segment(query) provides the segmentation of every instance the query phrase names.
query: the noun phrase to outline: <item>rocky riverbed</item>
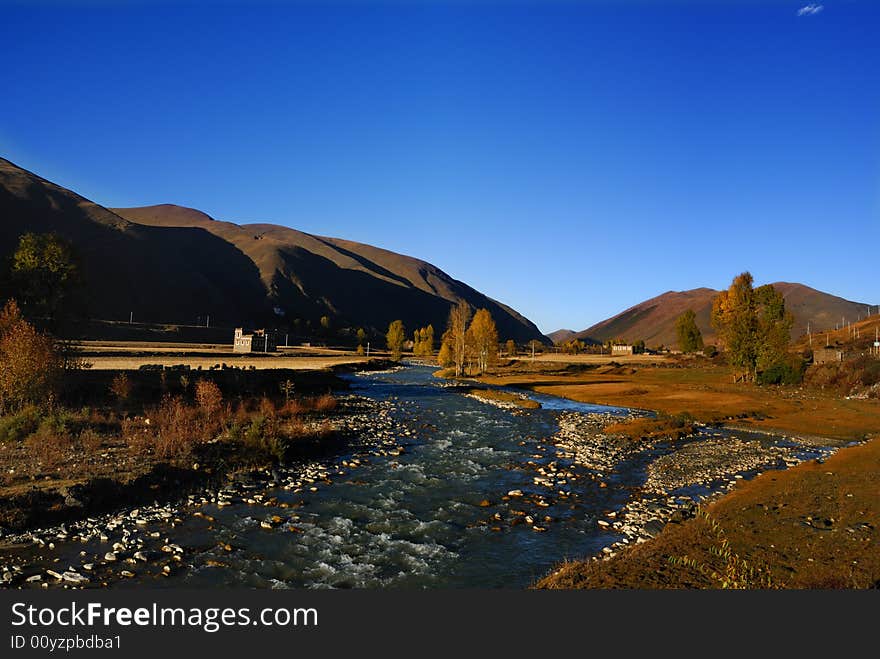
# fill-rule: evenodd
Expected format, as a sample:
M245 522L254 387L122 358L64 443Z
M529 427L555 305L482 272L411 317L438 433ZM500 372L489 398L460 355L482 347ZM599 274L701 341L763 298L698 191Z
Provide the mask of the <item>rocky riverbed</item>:
M560 429L554 438L554 444L576 463L592 470L600 477L610 475L620 463L641 454L660 453L646 460L644 483L626 504L596 520L597 527L619 537L604 547L594 559L609 558L629 544L640 543L658 534L668 522L677 523L694 516L699 505L728 491L740 480L752 477L765 470L787 468L809 459L822 459L834 451L834 447L811 438L804 440L738 430L718 430L702 426L695 434L674 441L659 439L631 439L603 433L601 429L620 418L607 415L568 413L560 417Z
M75 588L109 585L120 580L168 577L189 567L191 554L206 550L206 545L184 546L172 541L176 529L184 525L209 532L216 528L216 518L206 510L241 505L251 507L253 523L263 529L297 534L300 515L296 511L307 503L307 498L346 473L376 458L388 459L403 454L405 447L399 440L415 433L392 422L392 413L398 404L394 401L379 401L347 394L339 399L343 411L334 422L336 432L348 439L345 458L317 460L235 474L223 487L187 496L176 503L144 505L70 523L0 537L0 585L7 587L52 587ZM281 502L266 492L273 490L287 491L300 497L296 503ZM232 553L235 546L221 542L220 550Z

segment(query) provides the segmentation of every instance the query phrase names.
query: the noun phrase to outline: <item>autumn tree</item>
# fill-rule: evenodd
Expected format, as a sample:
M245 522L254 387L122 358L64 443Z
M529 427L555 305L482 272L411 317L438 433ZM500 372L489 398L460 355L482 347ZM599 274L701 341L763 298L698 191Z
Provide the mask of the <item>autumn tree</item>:
M29 404L36 404L51 400L60 375L62 364L52 338L39 332L24 319L16 302L11 299L0 312L0 414L14 412Z
M678 317L675 325L679 348L683 353L693 353L702 350L704 344L701 332L696 323L696 317L695 313L692 309L688 309Z
M755 298L757 321L757 332L758 342L756 350L756 371L760 373L787 362L793 318L792 314L786 310L783 295L771 285L764 285L755 290Z
M39 234L27 233L22 235L11 260L10 277L12 288L21 305L21 310L30 317L46 317L56 325L70 310L73 294L80 280L80 272L72 246L66 241L54 233Z
M513 339L508 339L505 344L506 352L508 357L513 357L517 355L517 349L516 344Z
M714 298L711 319L725 347L729 363L744 370L744 378L757 378L758 372L785 361L790 340L790 332L793 321L791 314L785 310L784 298L770 284L754 289L752 274L745 272L736 277L728 290L722 291Z
M562 345L562 349L564 353L571 354L579 354L585 349L586 345L582 340L578 339L573 339Z
M414 347L413 351L415 355L427 357L433 356L434 344L434 331L433 326L429 324L427 327L421 328L414 332Z
M480 373L484 373L492 365L497 361L498 345L498 335L497 328L490 312L486 309L479 309L474 315L468 330L468 342L472 347L477 369Z
M443 368L451 368L455 363L451 342L446 340L446 335L445 333L437 356L438 364Z
M389 326L386 336L387 347L391 354L392 361L401 361L403 346L406 338L406 333L402 320L394 320Z
M713 300L711 321L724 345L728 361L732 366L742 369L748 377L755 369L757 354L757 323L752 274L745 272L736 277L728 289L720 292Z
M463 374L468 354L468 337L467 332L471 314L470 307L463 301L453 306L450 311L447 328L443 341L448 342L457 376L459 377Z

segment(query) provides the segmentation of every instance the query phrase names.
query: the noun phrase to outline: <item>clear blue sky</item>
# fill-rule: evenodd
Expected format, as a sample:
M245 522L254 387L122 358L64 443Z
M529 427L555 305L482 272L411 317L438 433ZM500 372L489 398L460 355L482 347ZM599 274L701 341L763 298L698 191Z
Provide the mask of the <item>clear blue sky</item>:
M270 221L314 233L363 241L422 258L526 314L546 332L565 326L578 330L653 295L701 286L724 287L740 271L750 269L758 282L797 281L858 301L880 303L880 3L875 0L755 0L388 3L207 3L13 2L0 0L3 97L0 107L0 155L110 207L170 202L196 207L218 218L239 222Z

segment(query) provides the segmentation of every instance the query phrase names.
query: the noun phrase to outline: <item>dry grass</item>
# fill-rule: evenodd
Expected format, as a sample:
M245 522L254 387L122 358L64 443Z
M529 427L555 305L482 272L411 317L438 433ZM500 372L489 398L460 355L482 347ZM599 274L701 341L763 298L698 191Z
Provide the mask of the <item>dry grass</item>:
M332 394L327 393L313 400L313 409L317 412L326 413L335 410L337 406L337 400Z
M584 364L599 365L606 364L612 360L620 364L630 364L645 365L665 363L671 358L666 355L637 354L633 355L618 355L612 356L608 354L580 354L576 355L551 352L536 355L534 360L529 356L519 356L514 358L515 361L526 364L542 363L547 364L563 363L570 364Z
M762 387L752 384L734 384L731 371L725 367L703 365L687 368L639 368L624 372L620 369L595 369L572 373L562 369L542 372L535 369L519 369L482 378L487 383L517 387L585 402L652 410L669 415L689 414L699 422L734 421L758 428L796 434L820 435L847 440L859 440L874 434L880 434L880 400L844 400L830 392L799 387Z
M843 449L823 463L809 462L788 470L766 472L752 481L742 482L729 494L710 507L708 512L724 531L732 551L750 564L768 566L772 583L776 586L791 588L861 588L880 587L880 553L876 549L880 534L880 499L877 495L877 475L880 471L880 439L859 446ZM670 524L655 540L630 548L607 562L574 561L563 565L536 585L543 588L673 588L718 587L712 580L696 571L671 564L669 558L686 556L698 563L712 565L716 558L710 550L714 541L711 531L701 518L679 524Z
M604 432L615 435L621 435L631 439L679 439L693 433L695 429L692 419L687 415L678 415L673 417L663 416L656 418L637 418L615 423L609 424L604 428Z
M618 368L575 371L559 367L527 368L485 379L493 384L516 386L586 402L655 410L669 416L688 414L700 421L730 420L745 426L812 436L818 435L846 440L878 437L864 444L841 450L824 463L812 462L784 471L770 471L751 481L742 481L707 511L723 531L731 556L750 565L770 566L769 584L793 588L860 588L880 586L880 553L875 549L880 538L880 501L877 476L880 471L880 400L845 400L831 393L803 387L761 387L751 384L734 384L728 368L703 364L684 368L639 368L629 373ZM702 518L679 524L671 524L654 540L627 549L609 561L570 561L536 584L544 588L718 588L710 573L724 569L713 549L719 536ZM639 420L606 429L634 436L650 436L658 422ZM704 573L669 560L686 556L691 565L716 566Z

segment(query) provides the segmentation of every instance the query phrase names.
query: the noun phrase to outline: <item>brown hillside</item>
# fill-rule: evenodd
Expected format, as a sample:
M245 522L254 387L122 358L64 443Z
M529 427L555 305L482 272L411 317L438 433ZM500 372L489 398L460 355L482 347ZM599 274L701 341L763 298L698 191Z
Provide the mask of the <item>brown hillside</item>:
M103 207L0 158L0 258L6 258L14 249L20 236L27 232L56 232L76 246L87 288L84 298L85 312L94 317L126 320L132 311L138 320L195 322L197 315L214 312L218 320L235 316L245 319L266 314L265 291L256 268L238 249L201 228L162 229L133 224Z
M641 339L649 346L676 346L675 320L687 309L693 309L697 316L696 320L705 338L712 336L712 330L709 322L712 300L718 291L707 288L700 288L682 292L668 292L634 306L611 318L601 322L577 334L578 338L602 341L619 338L633 341Z
M215 324L282 325L295 317L314 322L328 314L336 325L358 325L384 332L391 320L401 318L409 330L428 323L442 330L451 304L463 299L474 307L487 307L496 319L502 339L513 338L520 342L544 338L527 318L449 276L429 263L374 247L334 238L325 238L270 224L241 225L216 221L200 211L172 205L110 210L0 158L0 259L10 255L22 233L54 231L73 243L81 260L86 286L83 311L93 318L127 320L131 311L139 321L192 323L209 313ZM275 316L275 307L284 311L284 317Z
M618 338L631 341L643 339L648 346L663 345L673 347L677 344L675 321L686 309L693 309L696 314L696 320L705 340L714 341L714 331L710 324L712 300L718 291L708 288L698 288L693 290L678 292L670 291L634 306L577 334L578 338L602 341ZM849 322L865 316L871 308L868 304L853 302L797 283L777 282L772 285L784 295L787 309L793 313L795 321L792 331L793 338L797 338L806 332L808 323L814 332L831 329L844 318Z
M444 327L450 305L463 299L473 307L489 309L496 321L501 336L522 342L541 337L539 331L530 321L513 310L452 278L434 265L421 260L372 246L336 238L318 236L271 224L237 224L215 220L200 211L167 204L147 207L113 209L118 215L141 225L170 228L197 228L206 230L233 246L255 264L272 306L281 308L287 316L316 319L326 313L342 322L365 325L383 331L391 320L401 318L409 330L431 322L439 330Z

